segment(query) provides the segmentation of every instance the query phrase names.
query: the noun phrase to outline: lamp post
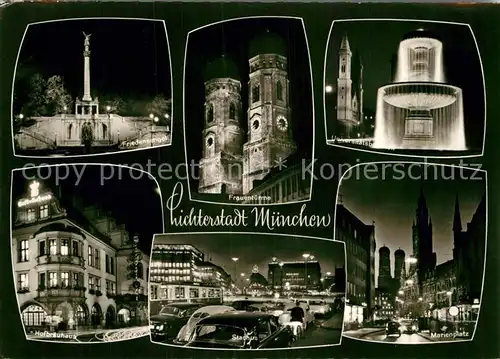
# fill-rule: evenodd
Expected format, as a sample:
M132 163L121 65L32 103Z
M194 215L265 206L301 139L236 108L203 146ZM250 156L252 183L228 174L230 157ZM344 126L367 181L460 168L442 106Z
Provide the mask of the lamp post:
M167 132L170 132L170 126L169 119L170 121L170 116L167 112L164 116L166 121L166 128Z
M281 261L280 263L279 261L280 273L280 292L282 295L283 291L283 267L284 263Z
M449 309L451 308L452 304L452 296L453 292L451 291L447 291L446 294L448 297L448 310L446 311L446 315L448 319L450 314L449 315L450 310Z
M307 261L310 256L311 258L311 255L307 253L302 254L302 256L304 259L305 270L304 277L304 282L305 292L307 292L308 281L307 270Z
M159 118L155 116L152 114L149 115L149 116L152 121L150 135L150 145L152 148L153 144L153 132L155 129L155 124L159 122Z
M238 257L232 257L231 260L233 261L234 265L234 276L235 274L234 279L235 277L234 281L234 284L236 284L237 272L237 263L239 259Z

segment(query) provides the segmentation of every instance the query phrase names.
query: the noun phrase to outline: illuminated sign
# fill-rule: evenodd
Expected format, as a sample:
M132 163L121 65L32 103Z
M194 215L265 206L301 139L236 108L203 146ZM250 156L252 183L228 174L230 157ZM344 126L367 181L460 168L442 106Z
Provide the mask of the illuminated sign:
M48 194L28 199L22 199L18 201L18 207L24 207L33 204L40 203L48 201L52 198L52 195L50 194Z

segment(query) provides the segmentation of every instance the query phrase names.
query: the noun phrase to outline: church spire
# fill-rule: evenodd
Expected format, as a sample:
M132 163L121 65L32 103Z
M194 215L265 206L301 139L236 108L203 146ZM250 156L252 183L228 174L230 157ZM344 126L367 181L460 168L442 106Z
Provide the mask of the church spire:
M351 52L349 43L348 39L347 34L344 34L342 38L341 44L340 47L340 51Z
M460 211L458 194L456 195L455 204L454 214L453 227L453 231L456 232L461 232L462 230L461 218Z

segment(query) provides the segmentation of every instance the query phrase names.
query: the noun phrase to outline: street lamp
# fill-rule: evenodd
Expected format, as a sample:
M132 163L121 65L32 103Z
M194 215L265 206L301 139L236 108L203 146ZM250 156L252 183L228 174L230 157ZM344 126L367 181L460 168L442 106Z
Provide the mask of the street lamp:
M304 281L305 292L307 292L308 279L307 274L307 261L310 256L311 258L311 255L307 253L305 253L301 255L304 259L305 268Z
M333 87L330 85L326 85L325 88L325 92L327 93L331 93L333 91Z
M281 261L280 263L279 261L280 273L280 293L284 292L283 291L283 267L284 263Z
M109 106L106 106L106 111L109 113L111 110L111 106L107 105Z
M150 114L150 118L151 118L153 122L152 121L151 129L150 133L151 147L153 146L153 132L155 129L154 125L156 124L154 123L158 123L159 119L160 118L156 117L152 114ZM151 117L152 116L154 117Z
M237 271L237 263L239 259L238 257L232 257L231 259L234 263L234 275L235 273L234 281L236 285Z
M401 290L399 291L398 292L399 295L404 295L404 291Z

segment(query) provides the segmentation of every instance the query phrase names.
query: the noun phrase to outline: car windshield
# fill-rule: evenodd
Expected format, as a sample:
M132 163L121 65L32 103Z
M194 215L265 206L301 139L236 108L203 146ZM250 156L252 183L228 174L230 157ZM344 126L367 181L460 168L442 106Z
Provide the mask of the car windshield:
M247 343L251 336L245 333L245 331L241 328L234 326L218 324L201 324L196 327L191 338L192 341L203 342L209 342L224 343L233 346L242 346Z
M326 303L323 301L311 301L310 304L313 305L323 305Z
M163 308L162 308L160 312L161 315L166 315L181 316L182 311L178 308L173 306L167 306Z

